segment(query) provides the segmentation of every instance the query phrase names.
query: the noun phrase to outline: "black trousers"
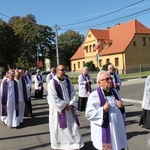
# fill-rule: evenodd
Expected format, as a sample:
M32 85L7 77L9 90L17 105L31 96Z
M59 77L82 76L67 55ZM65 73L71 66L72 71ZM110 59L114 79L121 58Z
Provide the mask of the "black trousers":
M35 92L35 98L42 99L43 97L43 89L41 90L36 89Z
M32 108L31 99L30 99L26 101L25 104L25 109L24 116L31 116L32 114Z
M78 102L78 111L85 111L87 103L87 97L79 97Z

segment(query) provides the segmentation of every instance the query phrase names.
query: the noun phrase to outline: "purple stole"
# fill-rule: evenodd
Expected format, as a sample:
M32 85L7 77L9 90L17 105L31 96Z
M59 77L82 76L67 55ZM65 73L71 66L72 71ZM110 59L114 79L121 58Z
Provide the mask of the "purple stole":
M118 83L118 79L115 71L113 74L109 73L112 75L113 75L114 79L115 79L115 83ZM114 88L114 84L112 80L112 85ZM118 87L117 90L120 90L120 87Z
M54 75L53 76L50 72L49 79L52 79Z
M86 83L86 92L90 94L92 90L91 87L92 86L88 83ZM87 80L84 74L82 74L82 76L84 80L84 81L88 81ZM88 74L87 75L88 80L90 80L90 78Z
M37 74L36 76L38 81L42 81L42 77L43 76L39 75L40 76L40 80Z
M66 128L67 126L67 122L66 118L67 120L66 116L65 111L64 109L61 113L58 113L58 117L60 128ZM54 79L53 78L55 86L56 87L57 95L59 98L63 100L64 99L63 96L62 90L60 84L58 84L58 82ZM77 125L80 126L80 125L76 112L74 108L71 109L74 119L75 118ZM70 82L68 78L66 78L68 92L69 94L70 99L71 97L71 93Z
M43 90L43 84L41 83L40 82L38 86L39 88L38 87L39 91ZM36 76L38 81L42 81L42 75L40 75L40 80L37 74Z
M49 79L52 79L53 77L51 73L50 72Z
M109 115L107 111L106 113L106 118L103 123L102 128L102 144L103 148L101 149L110 150L111 150L111 141L110 134L109 119ZM100 107L103 107L106 101L106 100L102 92L100 87L98 88L97 89L98 94L100 101Z
M27 99L27 95L26 82L24 78L21 78L23 90L24 101L28 100Z
M3 81L3 86L2 101L2 116L7 116L7 98L8 88L8 84L7 79ZM15 99L15 103L16 117L20 116L19 115L19 107L18 92L18 86L16 81L14 80L13 79L14 83L14 87Z

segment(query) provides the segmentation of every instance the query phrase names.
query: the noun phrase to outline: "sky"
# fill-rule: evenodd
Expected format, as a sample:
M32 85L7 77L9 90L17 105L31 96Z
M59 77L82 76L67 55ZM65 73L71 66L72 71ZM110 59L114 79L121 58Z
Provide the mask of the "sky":
M0 0L0 18L7 23L12 16L17 16L24 17L29 14L34 15L38 24L46 25L54 29L54 26L57 25L59 26L58 35L65 32L70 29L80 33L86 36L88 30L92 28L95 29L105 29L108 27L112 27L119 23L124 23L134 19L136 19L144 25L150 29L150 0Z

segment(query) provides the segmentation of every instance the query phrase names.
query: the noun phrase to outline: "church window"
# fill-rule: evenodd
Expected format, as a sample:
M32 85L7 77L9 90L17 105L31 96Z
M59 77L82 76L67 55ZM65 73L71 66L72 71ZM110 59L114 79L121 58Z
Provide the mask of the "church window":
M80 68L80 62L78 62L78 68Z
M145 37L142 37L141 40L141 45L144 46L146 45L146 41Z
M106 59L106 64L110 63L110 59Z
M115 66L119 66L119 58L115 58Z

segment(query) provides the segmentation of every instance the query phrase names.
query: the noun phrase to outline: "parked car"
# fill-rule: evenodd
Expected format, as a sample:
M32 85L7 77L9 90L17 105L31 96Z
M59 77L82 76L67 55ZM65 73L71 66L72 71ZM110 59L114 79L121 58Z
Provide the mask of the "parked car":
M51 72L49 71L41 71L41 73L40 73L42 76L44 82L46 82L46 79L47 75Z
M43 82L46 82L46 79L47 75L51 72L49 71L41 71L40 75L41 73L43 80ZM31 73L31 78L32 82L35 82L35 76L36 72L32 72L34 73Z
M36 72L32 72L31 74L31 78L32 82L35 82L35 76Z

